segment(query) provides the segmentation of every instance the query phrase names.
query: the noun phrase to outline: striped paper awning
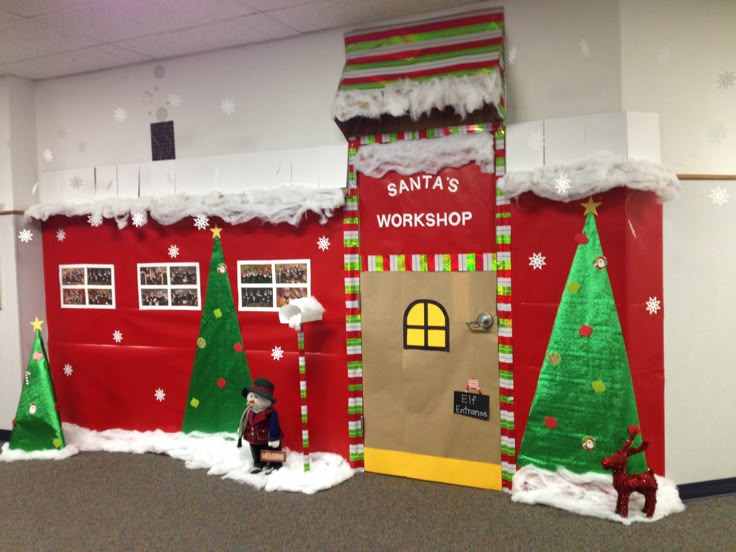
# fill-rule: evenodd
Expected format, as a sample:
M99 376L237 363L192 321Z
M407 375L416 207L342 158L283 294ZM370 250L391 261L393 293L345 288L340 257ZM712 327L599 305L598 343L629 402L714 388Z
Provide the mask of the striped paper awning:
M335 117L338 123L356 118L409 117L413 120L429 115L434 109L441 111L451 107L461 119L474 112L492 106L497 121L504 116L503 85L503 9L494 10L423 21L398 26L352 32L345 35L346 61L335 102Z

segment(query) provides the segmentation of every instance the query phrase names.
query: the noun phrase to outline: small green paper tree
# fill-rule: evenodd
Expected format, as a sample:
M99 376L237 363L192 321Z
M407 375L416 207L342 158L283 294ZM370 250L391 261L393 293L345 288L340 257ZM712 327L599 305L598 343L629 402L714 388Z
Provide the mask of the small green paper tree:
M213 246L206 292L195 358L182 428L183 432L201 431L207 433L236 432L245 402L241 394L243 387L251 385L251 379L228 275L221 244L220 227L211 229L213 236Z
M24 381L8 448L23 450L27 452L60 449L65 445L60 419L56 407L56 397L41 333L41 326L43 322L36 318L31 324L34 328L35 336L32 350L24 376Z
M586 217L583 233L576 236L578 246L555 320L517 460L519 467L530 464L552 471L562 467L576 473L596 472L604 473L600 460L619 449L629 436L628 427L640 424L626 349L595 219L599 204L590 199L584 204ZM647 471L645 454L635 454L629 459L627 471L632 474ZM635 447L642 441L638 436Z

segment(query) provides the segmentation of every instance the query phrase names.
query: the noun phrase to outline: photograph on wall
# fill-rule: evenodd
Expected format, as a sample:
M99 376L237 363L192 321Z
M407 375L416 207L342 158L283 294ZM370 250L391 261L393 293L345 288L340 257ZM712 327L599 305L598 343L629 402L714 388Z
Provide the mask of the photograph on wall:
M138 271L139 293L139 308L143 310L200 310L200 288L199 267L198 263L140 263L137 265Z
M59 265L59 273L62 308L115 308L114 281L114 269L112 265Z
M309 296L310 292L310 260L290 260L272 260L238 261L238 272L240 276L239 311L274 311L287 304L292 299Z

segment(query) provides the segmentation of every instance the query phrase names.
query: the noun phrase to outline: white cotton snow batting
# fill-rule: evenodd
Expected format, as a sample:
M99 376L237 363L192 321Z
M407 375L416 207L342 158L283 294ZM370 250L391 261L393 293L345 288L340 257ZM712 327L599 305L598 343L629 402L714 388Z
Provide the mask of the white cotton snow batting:
M401 141L385 144L373 144L361 146L353 160L355 170L374 178L382 178L387 172L394 171L403 175L411 175L421 172L435 174L445 167L457 168L473 162L479 165L484 173L495 173L495 156L493 138L489 133L476 133L423 140Z
M653 162L641 160L625 160L608 153L600 153L575 163L552 165L528 171L511 171L499 180L498 186L508 198L514 198L529 190L542 198L567 202L581 199L619 187L627 187L635 190L656 192L662 200L674 199L679 194L680 182L676 174ZM566 185L563 190L559 185L561 177Z
M81 451L96 451L164 454L184 462L187 469L206 469L208 474L238 481L266 491L288 491L309 494L332 487L350 478L355 472L344 458L336 454L315 452L310 455L310 472L304 472L303 454L292 451L287 452L287 460L281 468L267 476L263 473L251 474L250 469L254 466L247 442L241 449L236 447L236 435L227 433L209 434L198 432L187 434L181 432L169 433L159 430L142 432L117 429L94 431L69 423L62 423L67 443Z
M676 485L664 477L656 476L658 487L656 508L652 518L647 518L643 512L644 498L640 493L633 493L630 498L628 518L624 518L615 513L618 494L613 487L611 475L593 473L577 474L561 468L556 473L529 465L522 468L513 475L511 501L529 504L540 504L556 507L573 513L612 520L628 525L634 522L647 522L656 521L668 515L684 511L685 507L680 498Z
M334 115L337 120L344 121L357 117L364 117L377 119L384 115L399 117L408 115L414 120L428 114L434 109L442 110L451 106L459 116L464 117L488 104L499 106L502 89L502 83L497 71L490 74L479 74L470 76L433 78L423 81L405 80L390 84L381 89L355 90L339 90L336 96L334 107Z
M163 225L171 225L187 217L206 216L218 217L231 224L240 224L256 219L275 224L285 222L297 226L308 212L316 213L323 223L334 214L334 210L345 204L342 188L279 187L248 190L237 194L224 194L216 192L203 195L178 194L154 198L145 197L132 199L110 198L84 204L60 203L48 203L33 205L25 213L26 220L31 219L45 220L56 215L76 216L91 215L116 220L119 229L127 227L129 217L134 213L148 212L150 217Z
M75 446L67 443L65 447L57 450L56 449L37 451L26 451L18 449L9 449L9 443L3 443L0 455L0 462L8 462L24 460L63 460L79 453L79 449Z

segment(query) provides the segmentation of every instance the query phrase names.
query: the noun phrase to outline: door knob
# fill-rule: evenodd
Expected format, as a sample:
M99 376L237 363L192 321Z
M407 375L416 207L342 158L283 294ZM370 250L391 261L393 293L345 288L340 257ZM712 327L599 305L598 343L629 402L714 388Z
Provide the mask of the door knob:
M474 331L485 331L490 330L494 323L493 317L490 313L486 312L482 312L477 316L476 320L466 322L469 328Z

